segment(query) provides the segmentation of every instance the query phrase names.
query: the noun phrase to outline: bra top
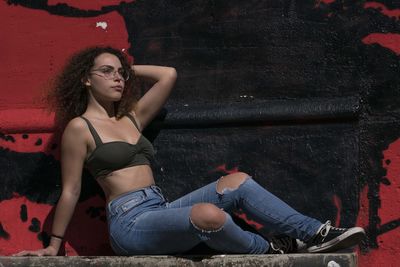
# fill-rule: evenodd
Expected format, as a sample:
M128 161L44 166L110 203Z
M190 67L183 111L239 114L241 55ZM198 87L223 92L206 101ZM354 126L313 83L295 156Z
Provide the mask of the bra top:
M89 171L93 177L97 178L106 176L112 172L118 170L129 167L140 165L149 165L153 159L154 155L154 149L151 143L141 134L136 144L131 144L124 141L114 141L103 143L96 130L87 118L81 116L81 118L85 120L94 139L96 146L85 162L85 166ZM133 123L140 132L138 125L132 115L128 114L127 116Z

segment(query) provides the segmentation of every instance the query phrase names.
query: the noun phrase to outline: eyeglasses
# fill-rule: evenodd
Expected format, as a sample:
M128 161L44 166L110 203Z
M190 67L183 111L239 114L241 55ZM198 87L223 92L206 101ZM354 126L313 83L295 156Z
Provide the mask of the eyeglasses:
M122 68L120 68L117 70L116 71L113 67L109 67L105 66L107 67L102 67L98 69L95 69L90 72L90 74L94 74L102 77L107 80L110 80L115 78L117 74L118 74L121 79L122 77L122 80L127 81L130 77L130 72Z

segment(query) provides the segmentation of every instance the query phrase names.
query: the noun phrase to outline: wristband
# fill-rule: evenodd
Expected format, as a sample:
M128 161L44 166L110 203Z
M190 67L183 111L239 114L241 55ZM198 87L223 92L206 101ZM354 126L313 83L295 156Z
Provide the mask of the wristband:
M60 236L54 234L50 234L52 235L50 236L58 239L63 240L63 238L64 237Z

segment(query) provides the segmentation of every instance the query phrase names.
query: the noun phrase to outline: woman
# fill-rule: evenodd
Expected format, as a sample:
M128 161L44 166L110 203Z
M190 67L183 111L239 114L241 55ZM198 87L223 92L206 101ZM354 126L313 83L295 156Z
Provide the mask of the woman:
M332 227L329 221L324 224L312 218L300 214L256 183L250 176L244 173L230 174L171 203L166 202L160 189L156 186L150 165L154 153L152 145L141 133L163 106L169 95L177 77L175 69L167 67L151 66L130 66L124 54L117 50L109 47L92 47L84 50L73 56L58 79L54 96L57 106L56 114L64 121L68 122L63 133L61 158L62 166L62 193L56 208L49 247L35 251L22 251L16 255L57 255L65 232L80 194L82 168L87 167L104 191L107 203L107 215L111 245L116 254L123 255L148 254L168 254L183 253L203 241L212 248L225 253L283 253L296 251L296 239L304 241L308 252L328 252L357 244L365 236L364 229L357 227L346 229ZM264 235L244 231L232 221L230 214L240 209L264 227ZM134 98L134 82L135 75L154 82L150 90L135 103Z

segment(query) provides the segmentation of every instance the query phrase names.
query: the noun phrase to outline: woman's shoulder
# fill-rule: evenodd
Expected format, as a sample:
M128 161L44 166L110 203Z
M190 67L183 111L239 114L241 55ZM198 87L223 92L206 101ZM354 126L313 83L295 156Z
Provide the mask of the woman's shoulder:
M87 125L85 125L85 121L81 118L77 117L69 121L65 128L62 136L61 145L62 153L65 155L73 155L73 157L78 158L84 159L87 152L88 140L88 134Z
M69 121L64 130L64 134L80 135L80 136L87 131L88 127L86 122L85 122L83 118L79 117L76 117Z

